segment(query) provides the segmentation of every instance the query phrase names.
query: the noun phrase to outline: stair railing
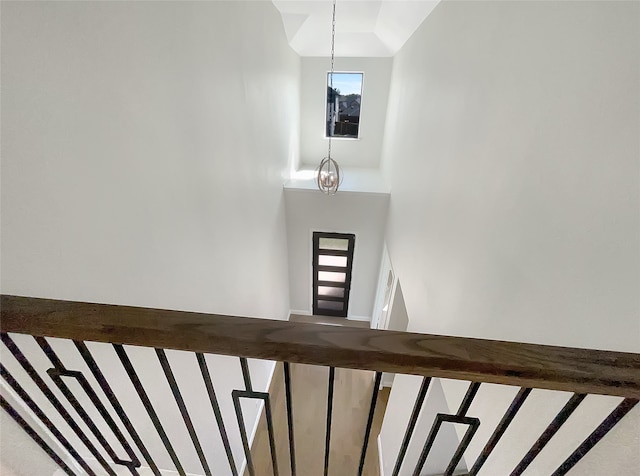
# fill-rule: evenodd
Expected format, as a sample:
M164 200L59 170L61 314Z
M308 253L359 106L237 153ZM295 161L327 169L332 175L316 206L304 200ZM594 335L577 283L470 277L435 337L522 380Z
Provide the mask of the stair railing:
M254 391L247 359L264 359L283 363L288 435L289 458L287 472L304 474L296 466L291 373L291 364L309 364L328 367L326 429L324 475L328 475L335 368L375 371L375 379L357 474L362 476L382 372L418 375L423 377L391 476L399 475L432 379L445 378L470 381L468 389L456 414L438 414L411 474L420 475L442 423L456 423L469 426L444 474L453 474L481 421L466 414L483 382L521 387L468 473L478 474L533 389L572 391L573 395L510 474L520 476L589 394L620 396L622 401L552 474L558 476L566 474L637 404L640 397L640 354L581 349L455 337L299 323L283 321L2 295L0 327L3 344L63 420L84 447L79 451L2 362L0 372L4 381L67 453L60 455L5 397L0 400L2 406L66 474L98 474L79 453L89 452L107 474L114 475L119 466L136 475L144 459L155 476L162 473L135 427L117 399L117 383L107 379L85 342L110 343L179 474L186 474L176 450L124 346L140 346L153 348L206 476L218 471L221 462L208 462L165 350L169 349L194 352L199 367L192 369L202 377L226 454L225 471L237 476L239 471L232 454L229 438L205 357L206 353L239 357L244 387L231 392L249 476L256 475L240 402L244 398L264 401L274 476L283 470L277 463L269 392ZM109 427L127 454L127 459L120 458L79 401L67 379L74 379ZM100 388L94 389L82 372L68 368L47 338L70 339ZM12 333L32 335L50 365L47 380L32 364L29 357L12 338ZM118 425L97 393L102 392L120 420ZM61 392L80 418L77 422L60 397ZM53 382L57 392L53 392L48 382ZM71 457L77 464L67 464Z

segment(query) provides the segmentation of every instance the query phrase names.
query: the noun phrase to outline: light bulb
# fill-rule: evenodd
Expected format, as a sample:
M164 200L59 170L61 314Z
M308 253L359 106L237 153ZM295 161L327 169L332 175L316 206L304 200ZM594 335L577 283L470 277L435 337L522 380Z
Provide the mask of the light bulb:
M332 195L336 193L341 181L340 169L336 161L329 157L325 157L320 164L317 170L317 183L319 190L324 193Z

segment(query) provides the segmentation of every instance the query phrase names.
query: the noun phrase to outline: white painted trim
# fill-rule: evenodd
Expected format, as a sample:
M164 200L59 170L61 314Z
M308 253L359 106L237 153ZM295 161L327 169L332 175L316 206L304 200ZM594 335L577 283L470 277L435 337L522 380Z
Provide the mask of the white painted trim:
M65 464L72 470L82 474L84 471L79 464L62 446L57 439L53 436L45 425L39 419L34 416L26 404L14 391L10 386L3 381L0 381L0 387L3 395L7 401L14 409L36 432L51 448L55 453L59 455ZM54 473L55 476L59 470L64 475L63 469L57 469Z
M264 408L264 401L260 399L259 405L258 416L255 421L254 426L250 435L249 442L249 448L251 448L255 435L257 431L258 424ZM245 457L243 453L243 458L239 474L244 475L246 470L247 462L246 455Z
M328 103L328 89L330 88L329 75L333 72L329 71L326 72L325 81L326 86L325 91L325 110L323 126L324 132L324 139L328 141L330 137L333 140L361 140L361 135L360 120L362 117L362 99L364 95L364 81L365 71L335 71L334 69L333 74L362 74L361 87L361 104L359 118L358 134L357 137L339 137L333 136L329 137L326 134L327 114L327 110L326 106Z
M348 320L358 321L369 322L371 321L371 317L365 316L356 316L352 315L347 317Z
M264 400L260 400L259 405L258 413L251 432L249 438L249 448L252 448L253 443L259 424L262 415L264 410ZM275 374L276 362L271 362L272 366L266 388L267 393L270 388L274 374ZM244 475L246 468L247 462L246 457L243 457L243 460L239 474Z
M382 446L381 439L380 435L378 435L377 440L377 444L379 460L379 472L380 476L384 476L384 466L383 459Z
M386 242L383 245L378 282L371 322L374 329L387 329L390 315L393 304L395 289L398 279L393 268ZM389 297L388 308L386 312L382 310L385 304L385 299L388 279L390 272L392 276L392 282ZM384 323L382 317L383 311L385 315Z
M314 251L313 242L313 237L314 231L319 231L311 226L308 230L308 235L306 247L307 249L306 259L312 263L307 274L307 283L306 288L309 292L308 297L308 307L310 314L307 315L313 315L313 308L314 310L313 301L314 290L313 281L313 276L314 272L313 267L314 258L313 255Z
M374 304L372 314L372 324L374 329L377 329L380 318L380 310L382 307L383 293L385 270L387 267L388 257L388 253L386 247L386 240L383 245L380 262L378 281L374 300Z
M464 476L469 474L469 471L467 470L458 470L453 473L452 472L452 476ZM443 474L441 473L434 473L436 474L426 475L429 476L440 476Z
M311 193L316 194L318 193L317 185L314 185L313 179L308 186L305 181L297 180L299 181L290 180L284 183L283 188L285 191L290 192ZM353 195L360 196L364 195L385 196L390 196L390 191L384 190L377 191L373 190L348 190L340 189L338 194L345 195Z
M398 277L392 269L390 270L393 274L393 283L391 289L389 300L389 307L384 317L384 322L378 322L378 329L382 329L387 330L389 326L389 322L391 315L393 311L393 307L395 303L395 297L399 281Z
M271 362L272 366L268 380L267 389L266 387L265 392L268 392L270 388L274 374L275 374L276 362Z
M313 316L313 313L307 310L295 310L291 309L286 320L290 320L291 315ZM369 322L371 321L371 317L367 316L362 316L350 315L345 319L356 321L360 321Z
M312 314L312 312L308 310L290 310L289 312L289 316L288 320L289 320L291 315L294 314L307 316L311 316Z
M95 470L96 473L100 474L103 469L102 467L95 458L83 458L91 468ZM162 476L177 476L179 475L178 471L159 468L159 471ZM142 466L138 468L138 473L143 474L152 474L151 468L146 466ZM61 469L57 469L52 476L64 476L67 474ZM129 474L124 470L115 469L117 474ZM201 476L201 475L193 473L185 473L185 476ZM78 474L85 474L84 471Z
M388 373L384 372L382 378L381 383L382 387L392 387L392 386L394 379L395 374L391 373Z
M260 419L264 410L264 400L261 399L259 405L258 415L254 423L249 439L249 445L251 449L251 447L258 429Z

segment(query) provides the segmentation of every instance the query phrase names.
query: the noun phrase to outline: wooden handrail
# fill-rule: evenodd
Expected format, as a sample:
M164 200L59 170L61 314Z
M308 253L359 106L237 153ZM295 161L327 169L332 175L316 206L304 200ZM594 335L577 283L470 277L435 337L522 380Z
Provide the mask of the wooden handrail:
M332 326L167 310L44 299L2 295L0 299L1 310L0 331L32 335L210 353L290 362L458 379L537 388L640 398L640 354L592 350L444 336Z

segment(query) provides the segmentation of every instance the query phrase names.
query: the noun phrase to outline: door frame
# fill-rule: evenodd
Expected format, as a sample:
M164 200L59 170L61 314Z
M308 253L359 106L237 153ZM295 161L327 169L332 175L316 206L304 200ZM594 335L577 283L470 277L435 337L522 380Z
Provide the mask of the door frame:
M341 317L347 318L353 269L353 262L355 246L355 234L351 233L343 233L314 231L312 234L312 315L319 315ZM320 281L318 278L318 271L326 271L335 272L338 270L329 266L319 265L319 255L345 256L347 259L345 270L345 282L339 285L341 283ZM319 245L320 238L348 239L347 251L337 250L320 250ZM318 291L318 286L327 286L340 288L344 289L343 298L338 298L319 296ZM318 308L318 300L326 300L343 302L343 309L339 311Z

